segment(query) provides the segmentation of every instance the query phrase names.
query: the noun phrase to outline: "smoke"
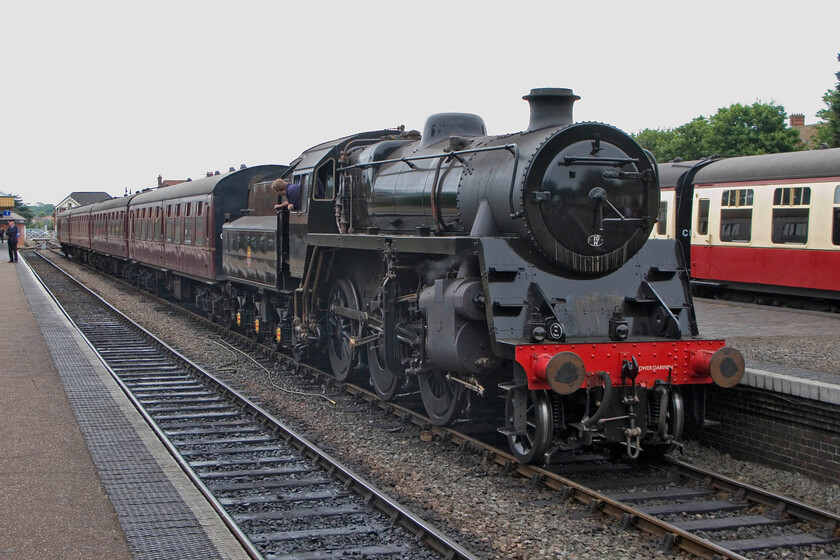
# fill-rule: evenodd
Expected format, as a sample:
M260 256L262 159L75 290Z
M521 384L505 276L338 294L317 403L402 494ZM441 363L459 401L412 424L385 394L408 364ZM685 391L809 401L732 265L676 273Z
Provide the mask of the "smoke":
M418 270L418 275L425 284L432 284L435 280L443 278L456 269L461 263L463 257L452 255L437 261L427 261L421 264Z

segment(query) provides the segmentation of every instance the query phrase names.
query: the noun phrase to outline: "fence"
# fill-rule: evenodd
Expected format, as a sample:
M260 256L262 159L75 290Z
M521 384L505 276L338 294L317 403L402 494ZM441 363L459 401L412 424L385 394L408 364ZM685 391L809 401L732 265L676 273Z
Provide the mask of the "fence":
M52 232L41 229L27 229L25 232L25 244L30 246L34 245L42 247L45 247L47 243L53 240L53 236Z

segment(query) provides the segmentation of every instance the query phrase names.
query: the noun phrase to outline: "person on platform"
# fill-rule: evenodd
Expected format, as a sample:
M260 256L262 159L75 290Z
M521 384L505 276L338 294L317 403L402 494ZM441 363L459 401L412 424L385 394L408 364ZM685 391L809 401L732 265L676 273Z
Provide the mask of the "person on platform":
M6 232L8 239L9 263L16 263L18 260L18 252L17 248L18 240L18 229L13 220L9 220Z
M295 183L288 184L285 180L278 178L272 184L272 188L277 193L278 197L277 204L273 207L277 210L287 209L291 211L300 208L300 185Z

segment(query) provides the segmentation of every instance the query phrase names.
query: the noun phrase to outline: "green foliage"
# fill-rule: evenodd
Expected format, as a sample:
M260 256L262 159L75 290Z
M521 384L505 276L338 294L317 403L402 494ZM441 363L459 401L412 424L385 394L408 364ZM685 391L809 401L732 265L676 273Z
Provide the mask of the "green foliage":
M47 216L51 216L54 214L55 208L54 204L42 203L38 203L36 204L28 206L32 212L34 216L38 217Z
M831 147L840 147L840 71L834 74L838 81L833 89L828 90L821 99L826 103L826 108L822 109L815 114L824 122L818 124L814 139L816 146L824 143ZM840 62L840 54L838 54L838 62Z
M673 145L674 149L677 154L683 154L681 157L685 160L701 159L709 155L705 140L708 134L709 126L709 122L705 117L701 116L694 119L688 123L675 129L677 136Z
M673 147L676 135L675 131L670 129L664 130L645 129L633 136L637 143L645 149L653 153L658 161L668 161L677 156Z
M33 215L31 210L22 200L20 196L13 194L14 200L14 204L13 211L28 221L32 219Z
M755 102L752 106L737 104L721 109L708 119L701 116L675 129L659 130L647 129L633 136L642 147L651 151L660 162L669 161L678 157L687 160L701 159L712 154L733 156L783 152L796 150L800 132L786 127L786 114L783 107Z
M772 104L763 104L757 102L750 106L735 104L727 108L722 108L709 119L709 128L703 140L705 146L709 153L734 156L753 155L794 151L800 139L799 131L786 127L787 116L783 107Z
M679 157L685 160L701 159L707 154L703 145L703 139L708 128L708 121L702 116L696 118L690 122L675 129L659 130L646 129L633 137L644 148L652 152L660 162L669 161Z

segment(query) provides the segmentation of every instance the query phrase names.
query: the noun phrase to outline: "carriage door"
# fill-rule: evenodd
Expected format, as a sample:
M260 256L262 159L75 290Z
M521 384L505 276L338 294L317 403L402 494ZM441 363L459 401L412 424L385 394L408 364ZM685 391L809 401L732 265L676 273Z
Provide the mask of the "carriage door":
M840 245L840 185L836 185L834 193L832 227L832 243L835 247Z
M711 256L711 238L709 225L710 203L710 199L701 197L695 194L695 202L694 207L692 243L691 252L691 276L698 278L710 278L711 270L710 264Z

